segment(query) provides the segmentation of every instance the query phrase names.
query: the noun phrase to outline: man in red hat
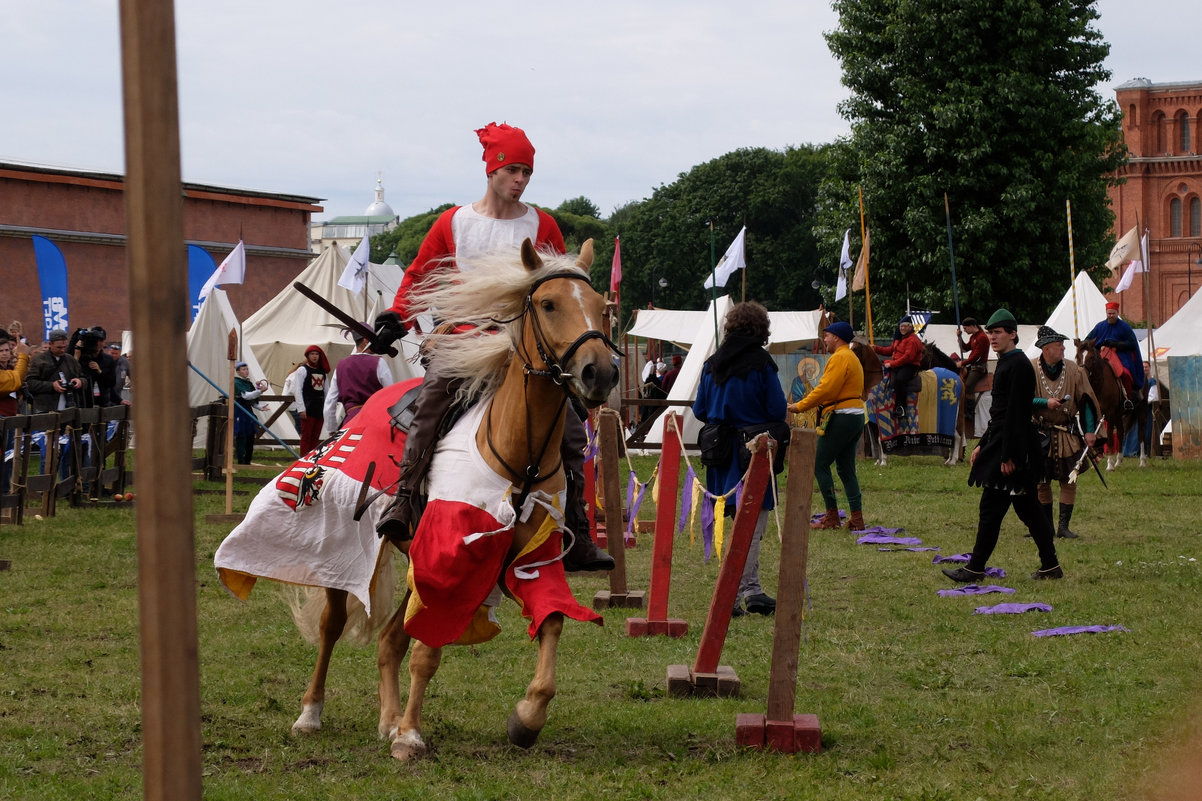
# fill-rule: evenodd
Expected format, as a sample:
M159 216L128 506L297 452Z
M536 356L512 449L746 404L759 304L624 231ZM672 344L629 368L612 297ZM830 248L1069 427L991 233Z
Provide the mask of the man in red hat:
M1098 323L1086 337L1099 348L1100 354L1110 362L1121 382L1124 392L1124 406L1129 412L1133 405L1131 398L1144 386L1145 378L1137 339L1131 326L1119 317L1119 302L1106 302L1106 319Z
M293 374L292 384L296 406L299 411L300 427L299 451L302 456L313 450L321 442L321 433L324 420L324 405L326 390L326 382L330 367L329 362L321 347L311 344L304 352L305 360L301 363Z
M410 293L430 272L443 266L449 257L460 257L455 266L470 264L470 255L509 246L516 249L529 237L537 249L564 254L564 239L554 219L544 211L520 202L533 172L535 149L521 129L504 124L491 123L476 132L483 147L487 188L483 197L471 205L454 207L441 214L426 236L413 263L408 267L391 308L376 319L377 336L391 340L405 333L405 321L415 322L418 314L424 311L409 304ZM440 432L450 428L450 415L462 412L453 402L457 387L439 374L437 362L429 363L408 429L396 498L382 516L376 530L382 535L402 540L411 536L420 513L420 491ZM568 483L567 525L575 535L571 550L563 558L566 570L608 570L614 567L613 559L590 540L582 503L584 451L587 439L580 416L567 414L562 448Z

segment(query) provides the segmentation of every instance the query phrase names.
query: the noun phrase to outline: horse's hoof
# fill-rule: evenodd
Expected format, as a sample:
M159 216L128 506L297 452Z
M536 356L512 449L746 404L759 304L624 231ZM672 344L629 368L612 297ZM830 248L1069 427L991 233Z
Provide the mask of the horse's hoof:
M291 734L296 735L305 735L315 733L321 729L321 720L322 704L313 704L311 705L305 705L301 714L291 727Z
M524 749L532 747L536 742L540 732L529 728L521 722L516 710L511 713L507 725L507 732L509 741L514 745Z
M391 747L391 756L395 759L404 762L414 761L425 757L427 753L427 747L417 731L411 730L393 739Z

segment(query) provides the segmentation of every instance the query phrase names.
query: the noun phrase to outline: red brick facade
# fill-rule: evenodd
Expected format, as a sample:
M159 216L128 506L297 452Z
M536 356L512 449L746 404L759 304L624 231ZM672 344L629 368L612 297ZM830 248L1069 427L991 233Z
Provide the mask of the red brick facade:
M120 331L131 328L125 255L125 212L122 176L0 163L0 325L6 327L11 320L20 320L30 341L41 340L42 306L32 235L42 235L54 242L63 253L68 269L70 327L102 325L115 340ZM231 303L239 319L244 319L285 287L314 257L308 248L310 216L323 210L314 198L184 184L184 243L202 246L219 264L242 237L247 249L246 284L228 287Z
M1126 182L1109 190L1116 218L1115 239L1137 224L1148 229L1150 304L1145 293L1143 276L1137 276L1134 286L1118 295L1123 316L1131 321L1147 321L1147 310L1150 305L1155 326L1164 322L1186 302L1191 277L1193 292L1202 287L1202 210L1202 110L1202 81L1156 84L1140 78L1118 86L1115 97L1123 115L1122 130L1131 160L1119 174Z

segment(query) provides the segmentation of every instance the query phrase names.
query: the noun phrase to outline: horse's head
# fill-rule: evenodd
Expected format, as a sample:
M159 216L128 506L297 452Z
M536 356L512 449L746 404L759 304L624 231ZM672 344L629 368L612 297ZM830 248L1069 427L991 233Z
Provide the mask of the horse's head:
M1074 339L1074 344L1076 349L1075 360L1078 365L1083 367L1088 368L1092 359L1097 356L1097 352L1094 347L1092 341L1086 340Z
M604 332L606 321L604 298L591 287L588 272L593 260L593 240L584 243L574 265L562 257L563 264L548 264L537 252L530 240L526 238L521 249L522 262L530 273L538 275L530 290L521 348L533 372L547 375L578 397L586 406L592 408L604 402L619 380L618 361L620 353Z

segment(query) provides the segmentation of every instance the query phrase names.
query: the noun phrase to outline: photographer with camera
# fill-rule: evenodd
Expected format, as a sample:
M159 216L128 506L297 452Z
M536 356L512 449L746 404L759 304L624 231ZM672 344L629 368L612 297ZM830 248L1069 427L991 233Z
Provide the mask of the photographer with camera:
M52 412L74 407L90 405L85 398L91 398L86 392L88 385L83 369L74 356L67 352L69 336L63 329L53 329L47 339L48 349L36 355L30 364L26 385L32 397L32 413Z
M82 406L110 406L120 401L113 398L116 379L116 362L105 350L107 332L101 326L95 326L89 329L83 328L77 330L73 335L68 349L75 357L84 370L84 375L88 383Z

